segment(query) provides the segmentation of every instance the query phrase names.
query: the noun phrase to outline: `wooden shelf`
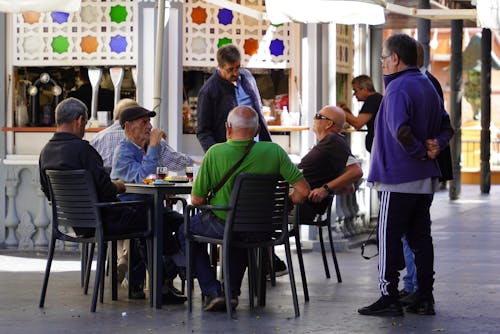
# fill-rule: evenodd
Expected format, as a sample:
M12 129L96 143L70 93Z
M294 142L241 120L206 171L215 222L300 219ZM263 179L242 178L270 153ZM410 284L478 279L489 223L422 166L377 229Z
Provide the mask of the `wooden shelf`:
M3 126L2 131L7 132L54 132L56 131L56 127L4 127ZM89 128L85 129L85 132L98 132L106 128L104 127L91 127L93 128Z
M309 130L309 127L307 126L282 126L272 125L268 125L268 128L270 132L278 132L297 131L302 131Z

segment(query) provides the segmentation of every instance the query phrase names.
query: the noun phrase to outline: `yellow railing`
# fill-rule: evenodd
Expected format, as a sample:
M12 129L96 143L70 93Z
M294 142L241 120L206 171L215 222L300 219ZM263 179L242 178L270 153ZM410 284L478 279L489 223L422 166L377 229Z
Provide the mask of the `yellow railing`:
M469 169L480 169L480 155L481 151L480 146L480 140L462 140L462 151L461 156L462 168ZM500 166L500 140L496 139L491 141L490 150L490 166Z

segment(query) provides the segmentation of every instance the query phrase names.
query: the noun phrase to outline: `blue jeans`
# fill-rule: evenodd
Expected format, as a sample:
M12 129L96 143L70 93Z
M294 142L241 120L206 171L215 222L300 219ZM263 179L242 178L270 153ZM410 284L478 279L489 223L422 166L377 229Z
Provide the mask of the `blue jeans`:
M201 290L204 295L211 295L218 294L222 291L220 283L216 278L216 274L210 263L209 257L206 244L197 243L193 243L193 261L194 273L197 277ZM222 220L210 212L204 212L191 217L190 228L191 233L210 237L221 238L224 236L224 224ZM246 250L238 248L231 249L230 264L230 284L232 294L236 296L240 294L240 287L248 261ZM184 223L179 227L179 239L182 251L185 253L186 247L186 243L184 231Z
M418 286L416 269L415 265L414 254L412 250L409 245L405 235L403 235L402 240L404 256L406 268L406 274L403 278L404 286L404 290L408 292L413 292L417 290Z

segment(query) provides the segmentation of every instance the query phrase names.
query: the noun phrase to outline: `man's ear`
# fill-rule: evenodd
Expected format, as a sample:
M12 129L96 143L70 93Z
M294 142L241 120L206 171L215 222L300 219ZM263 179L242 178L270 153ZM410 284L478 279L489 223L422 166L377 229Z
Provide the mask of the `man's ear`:
M258 135L260 132L260 125L259 125L256 130L255 135L254 133L254 137Z

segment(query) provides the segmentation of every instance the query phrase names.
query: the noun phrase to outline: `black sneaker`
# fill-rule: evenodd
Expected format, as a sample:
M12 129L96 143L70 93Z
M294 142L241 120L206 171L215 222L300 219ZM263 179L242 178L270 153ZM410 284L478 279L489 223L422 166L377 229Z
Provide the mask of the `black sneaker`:
M230 301L231 301L231 306L233 310L236 309L237 305L238 307L239 302L238 297L232 297Z
M434 302L433 298L429 298L427 299L420 299L415 301L406 308L406 312L422 315L435 315Z
M358 313L365 315L388 316L404 316L402 305L396 300L396 301L386 296L382 296L374 303L368 306L358 309Z
M403 296L400 295L399 301L402 306L407 306L414 303L418 298L418 296L416 292L407 292L407 294Z
M275 255L273 259L274 260L274 264L275 276L278 277L288 274L287 266L286 266L285 262Z
M145 298L145 294L143 290L141 289L131 289L131 290L129 293L129 299L138 300L146 299Z
M162 294L162 303L168 305L175 305L182 304L187 301L187 297L175 293L169 289L167 292Z
M205 296L205 302L204 300L203 310L206 311L225 311L226 309L225 300L224 296L220 293L217 293L213 295L209 295Z

